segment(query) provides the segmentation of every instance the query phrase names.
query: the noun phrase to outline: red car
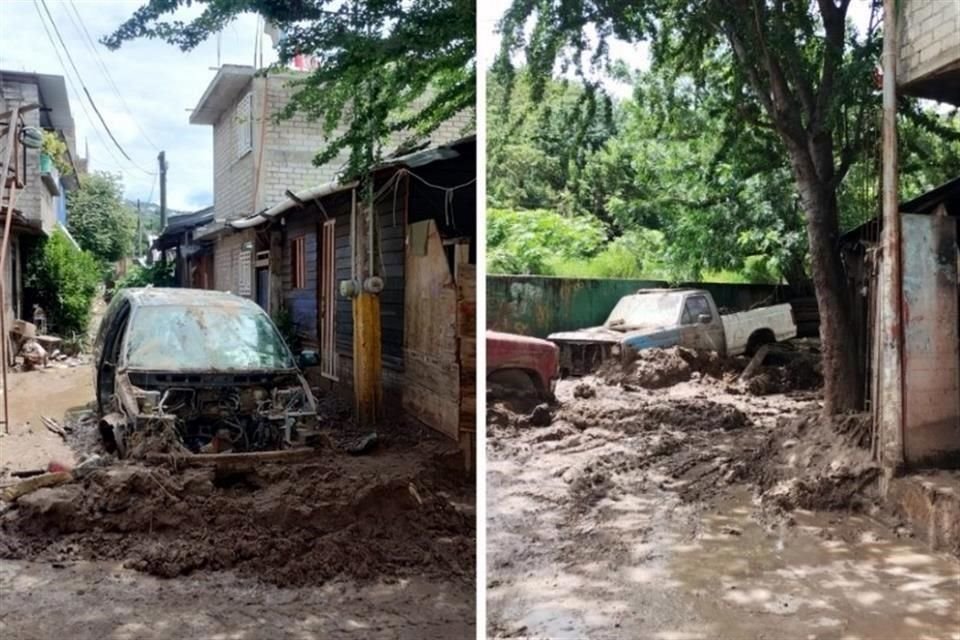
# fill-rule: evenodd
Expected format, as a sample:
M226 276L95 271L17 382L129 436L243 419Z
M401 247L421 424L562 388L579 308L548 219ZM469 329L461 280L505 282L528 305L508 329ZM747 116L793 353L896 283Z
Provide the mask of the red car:
M559 376L559 349L554 343L536 338L492 331L487 331L486 336L487 362L487 382L492 387L498 387L502 390L520 393L528 393L532 392L545 399L552 399L556 382Z

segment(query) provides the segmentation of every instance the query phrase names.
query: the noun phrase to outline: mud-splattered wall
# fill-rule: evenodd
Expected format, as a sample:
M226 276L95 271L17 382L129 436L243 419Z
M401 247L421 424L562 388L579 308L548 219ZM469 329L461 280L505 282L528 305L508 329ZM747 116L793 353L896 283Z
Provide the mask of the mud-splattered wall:
M539 337L545 337L552 332L577 329L602 324L618 300L623 296L640 289L666 287L667 283L659 281L609 279L578 279L535 276L492 276L487 276L487 324L489 329ZM787 288L768 285L693 283L680 286L702 288L711 292L718 306L732 310L744 310L763 303L769 304L787 300Z

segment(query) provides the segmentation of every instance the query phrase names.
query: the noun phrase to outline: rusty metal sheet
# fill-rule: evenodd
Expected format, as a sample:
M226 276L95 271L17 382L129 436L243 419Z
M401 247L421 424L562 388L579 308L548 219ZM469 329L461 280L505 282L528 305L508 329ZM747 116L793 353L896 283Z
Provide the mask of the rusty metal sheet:
M958 333L958 292L956 219L950 217L904 214L902 218L903 242L904 402L904 450L906 462L911 465L938 464L953 455L960 455L960 337Z

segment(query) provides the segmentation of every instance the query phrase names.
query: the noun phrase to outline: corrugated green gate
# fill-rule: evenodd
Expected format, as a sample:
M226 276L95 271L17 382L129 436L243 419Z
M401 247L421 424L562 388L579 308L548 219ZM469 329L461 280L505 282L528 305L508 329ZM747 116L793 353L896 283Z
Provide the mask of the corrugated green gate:
M641 289L668 287L666 282L656 281L613 279L579 279L536 276L509 276L489 275L486 280L487 324L489 329L539 337L544 337L554 332L601 325L618 300L623 296ZM756 285L701 283L691 283L678 286L706 289L711 292L718 306L732 310L743 310L762 303L779 302L786 293L785 289L774 285Z

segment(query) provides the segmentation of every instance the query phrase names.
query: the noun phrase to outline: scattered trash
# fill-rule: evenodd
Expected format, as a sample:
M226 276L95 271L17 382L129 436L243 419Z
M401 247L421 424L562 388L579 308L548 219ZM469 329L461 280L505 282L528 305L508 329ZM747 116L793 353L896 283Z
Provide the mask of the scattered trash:
M351 445L347 447L346 451L352 455L361 455L372 452L378 446L378 436L376 431L365 436Z
M64 427L63 427L55 420L45 416L41 416L41 420L47 430L57 435L65 441L67 437L67 433Z

